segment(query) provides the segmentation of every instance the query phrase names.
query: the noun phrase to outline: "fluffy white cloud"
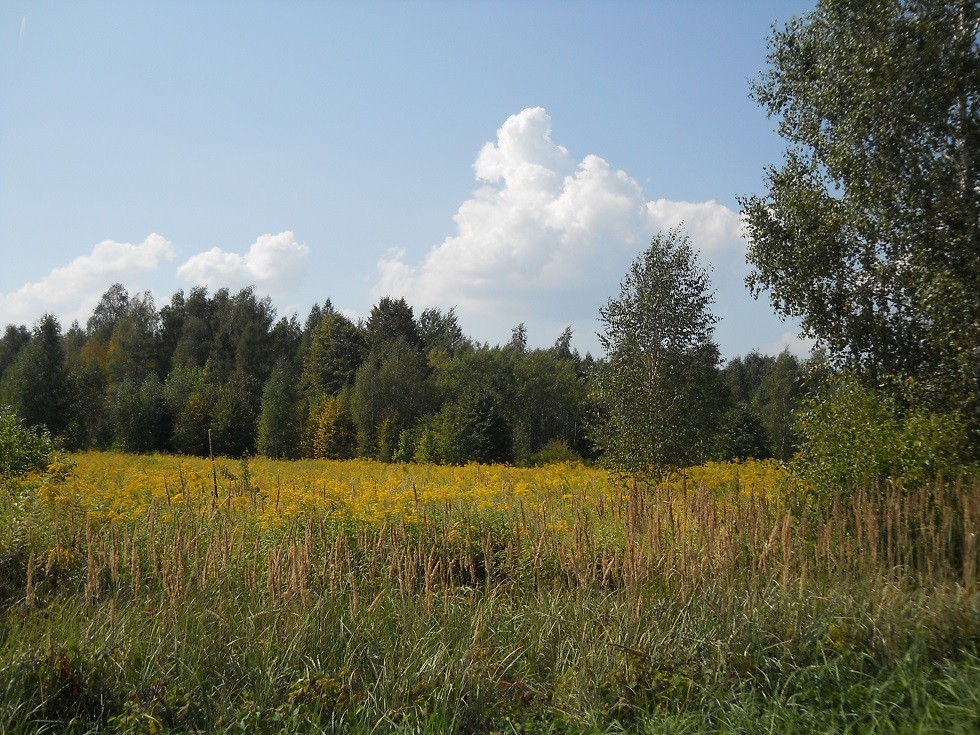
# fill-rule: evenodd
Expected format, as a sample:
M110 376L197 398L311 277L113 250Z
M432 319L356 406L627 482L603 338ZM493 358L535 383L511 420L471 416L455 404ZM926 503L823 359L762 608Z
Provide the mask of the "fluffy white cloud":
M260 291L275 290L297 282L304 274L309 255L309 246L296 242L293 231L285 231L275 235L266 234L259 237L244 254L225 251L217 247L193 256L180 266L177 271L178 277L195 285L234 288L253 285Z
M512 325L525 321L532 329L531 340L546 341L550 336L532 332L536 328L557 333L570 321L591 348L599 308L617 289L631 262L656 232L683 224L694 245L703 251L704 261L725 265L725 277L735 276L740 290L745 246L738 214L717 202L648 201L640 185L623 171L613 169L604 159L590 154L576 164L566 148L551 140L551 120L544 108L530 108L508 118L497 132L497 140L483 146L473 167L479 186L454 217L457 232L429 251L420 264L407 263L404 251L392 251L378 263L379 275L373 295L403 296L415 306L456 306L464 326L488 341L504 341Z
M802 337L795 333L791 332L784 332L779 339L765 344L758 349L761 354L776 355L786 350L799 357L804 358L808 357L811 353L816 343L815 340Z
M38 281L26 284L16 291L0 295L0 312L7 323L30 324L44 313L54 313L66 322L75 319L84 321L98 302L102 294L114 282L128 283L158 268L162 261L173 259L175 252L172 243L157 234L150 234L142 243L134 244L106 240L95 245L90 254L77 257L66 266L57 268Z

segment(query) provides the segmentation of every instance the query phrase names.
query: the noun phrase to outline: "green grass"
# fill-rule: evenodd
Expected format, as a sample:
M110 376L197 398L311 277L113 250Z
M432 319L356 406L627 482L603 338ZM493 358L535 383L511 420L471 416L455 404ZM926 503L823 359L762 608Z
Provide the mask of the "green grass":
M670 508L657 492L603 521L606 535L586 536L586 525L554 532L547 523L447 506L430 526L374 528L309 520L271 538L240 530L232 517L178 520L172 528L99 526L28 503L18 547L7 548L0 613L0 733L470 733L977 732L980 726L980 598L974 578L976 546L969 537L978 488L944 492L937 513L925 512L923 500L858 496L824 510L769 505L731 495L713 498L695 494ZM447 515L465 519L475 536L454 545L438 535ZM55 538L66 559L40 554ZM934 516L939 533L925 527Z
M955 592L855 597L829 589L801 598L774 587L739 596L717 583L680 598L674 590L609 592L564 588L447 590L427 606L423 596L375 589L356 601L346 592L271 607L263 600L201 594L175 604L157 595L114 595L93 605L76 596L56 596L41 607L12 606L4 613L0 646L2 733L66 732L290 732L841 732L973 732L980 723L980 664L975 617L967 619Z

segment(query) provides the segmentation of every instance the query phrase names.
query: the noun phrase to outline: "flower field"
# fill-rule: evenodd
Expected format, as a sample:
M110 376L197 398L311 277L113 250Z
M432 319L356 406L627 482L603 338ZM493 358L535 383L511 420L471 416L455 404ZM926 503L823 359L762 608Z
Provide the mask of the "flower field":
M47 484L45 491L48 502L72 504L91 518L101 521L140 521L152 508L170 518L186 505L205 515L225 507L257 522L262 528L273 528L302 517L326 515L376 525L395 518L414 523L429 508L460 503L475 510L505 513L522 505L549 505L555 508L583 504L590 506L617 501L627 490L610 472L581 465L558 464L529 469L493 465L443 466L381 463L367 460L278 462L259 457L242 462L218 458L213 466L208 459L95 452L71 455L66 481ZM674 492L701 490L716 494L730 490L776 498L793 487L788 471L776 461L751 460L740 463L712 463L692 468L670 479L665 487Z
M238 460L85 452L60 458L45 472L1 484L0 565L3 606L0 648L0 732L125 732L649 732L777 729L781 731L897 730L910 716L921 730L970 731L976 720L980 679L977 576L980 485L960 480L916 489L862 487L827 504L814 504L783 466L770 462L723 463L692 468L653 488L580 465L443 467L369 462Z

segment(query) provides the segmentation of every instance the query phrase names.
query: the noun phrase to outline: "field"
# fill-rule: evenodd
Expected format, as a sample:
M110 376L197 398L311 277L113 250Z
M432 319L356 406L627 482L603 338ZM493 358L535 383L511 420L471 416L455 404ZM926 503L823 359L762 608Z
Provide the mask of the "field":
M657 487L636 486L596 469L564 464L528 470L495 466L439 467L368 462L272 462L88 453L61 458L47 473L0 485L0 732L254 733L358 732L497 733L700 732L976 732L980 725L980 595L977 590L980 483L951 480L916 489L866 487L819 505L776 463L717 464L694 468Z

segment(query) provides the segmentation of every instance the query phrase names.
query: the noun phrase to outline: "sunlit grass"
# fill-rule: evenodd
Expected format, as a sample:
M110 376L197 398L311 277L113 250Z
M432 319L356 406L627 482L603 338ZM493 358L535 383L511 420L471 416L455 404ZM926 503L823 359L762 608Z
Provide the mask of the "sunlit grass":
M714 464L688 470L658 487L641 487L594 468L569 464L527 469L494 466L436 467L365 462L284 462L88 453L19 484L5 483L0 548L4 610L0 626L0 732L123 732L449 732L902 731L970 731L976 721L980 681L976 535L980 486L951 483L910 490L868 488L818 506L776 463Z

